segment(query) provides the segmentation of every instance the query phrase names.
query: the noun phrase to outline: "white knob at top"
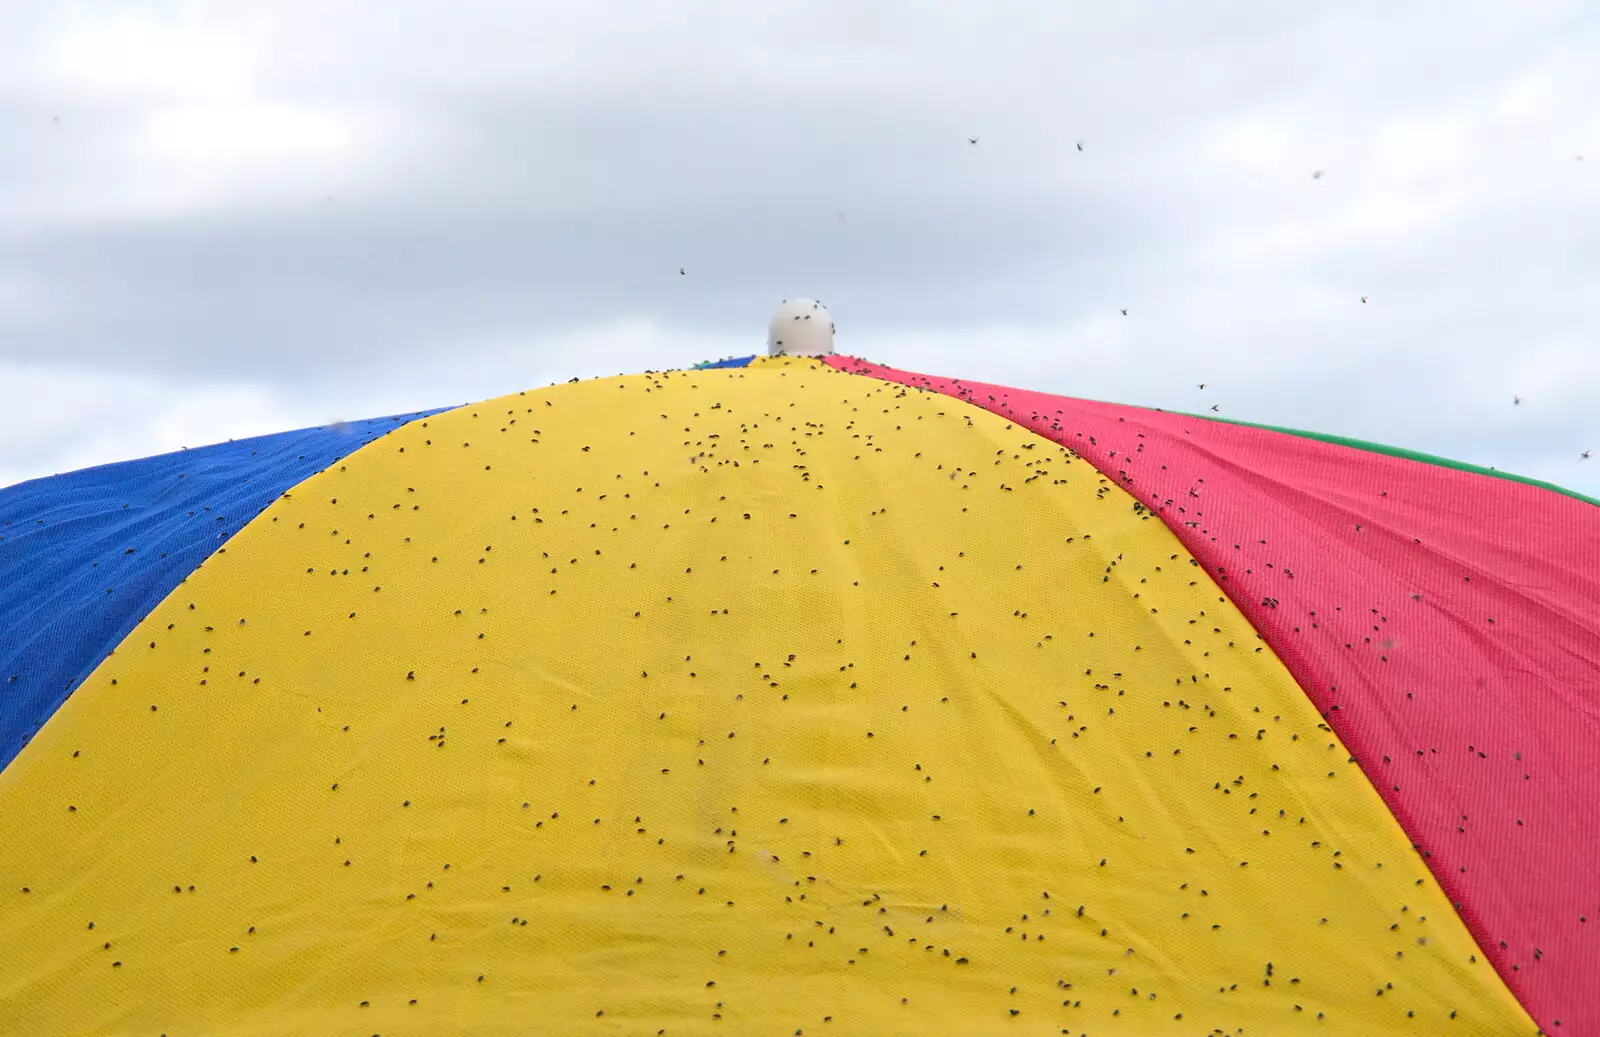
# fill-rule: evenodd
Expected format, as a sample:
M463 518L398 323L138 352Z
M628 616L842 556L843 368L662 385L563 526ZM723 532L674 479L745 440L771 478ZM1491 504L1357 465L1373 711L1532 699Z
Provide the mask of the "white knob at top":
M833 354L835 330L833 320L824 306L815 300L807 298L785 299L777 308L769 324L768 355L821 356Z

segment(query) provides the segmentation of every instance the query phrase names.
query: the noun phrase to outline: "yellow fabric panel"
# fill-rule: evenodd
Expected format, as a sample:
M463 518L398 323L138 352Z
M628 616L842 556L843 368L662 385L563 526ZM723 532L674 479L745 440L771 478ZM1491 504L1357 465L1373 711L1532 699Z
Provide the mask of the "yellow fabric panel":
M408 425L295 488L162 603L0 777L0 1032L35 1034L930 1034L1519 1034L1533 1031L1360 773L1279 663L1160 522L1071 454L978 409L792 359L733 370L615 378L512 395Z

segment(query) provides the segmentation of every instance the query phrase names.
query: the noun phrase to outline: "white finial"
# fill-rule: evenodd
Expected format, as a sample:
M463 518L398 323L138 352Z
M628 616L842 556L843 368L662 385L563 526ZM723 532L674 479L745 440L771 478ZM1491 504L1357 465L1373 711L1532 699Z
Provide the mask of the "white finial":
M831 355L835 352L834 343L835 330L833 320L821 303L809 298L785 299L777 308L769 324L768 355L811 356Z

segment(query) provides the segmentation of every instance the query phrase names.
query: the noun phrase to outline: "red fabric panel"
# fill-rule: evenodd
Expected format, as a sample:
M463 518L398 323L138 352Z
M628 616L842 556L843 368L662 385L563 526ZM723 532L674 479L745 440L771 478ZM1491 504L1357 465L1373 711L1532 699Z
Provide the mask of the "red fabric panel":
M834 368L957 396L1068 447L1158 513L1237 604L1350 748L1516 996L1550 1034L1600 1034L1600 507L1528 485L1266 430L1149 410L905 372L835 356Z

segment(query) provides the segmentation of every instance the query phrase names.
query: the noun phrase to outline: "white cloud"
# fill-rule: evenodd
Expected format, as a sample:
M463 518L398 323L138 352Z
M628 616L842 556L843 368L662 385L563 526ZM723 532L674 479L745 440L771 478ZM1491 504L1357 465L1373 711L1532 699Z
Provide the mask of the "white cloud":
M785 293L823 294L841 324L841 347L916 368L1110 399L1200 410L1191 383L1216 385L1226 415L1352 434L1495 464L1600 473L1569 460L1600 441L1596 420L1600 199L1600 22L1587 4L1351 4L1319 9L1234 0L1191 10L1135 1L1087 14L1024 0L920 8L835 0L629 5L550 3L291 0L255 5L174 0L20 0L1 62L0 223L0 377L48 412L92 404L76 424L31 411L0 416L0 478L233 435L477 399L568 377L673 366L759 348L768 308ZM1511 413L1508 389L1530 401Z
M34 159L40 174L14 187L0 205L0 226L70 229L128 222L173 220L253 206L271 209L356 191L376 178L386 163L406 156L408 119L396 104L295 96L274 67L304 28L271 16L270 10L228 5L131 5L112 13L97 5L65 4L59 19L39 18L9 73L0 70L0 100L8 94L30 105L37 134Z
M173 19L143 14L132 9L84 11L63 18L36 48L31 70L54 94L76 102L126 103L131 100L247 96L259 89L262 59L258 20L251 17L248 8L232 10L226 19L196 19L197 9L191 8L187 17Z
M0 423L0 486L51 474L226 440L276 432L329 420L331 415L314 418L268 389L219 381L185 384L175 380L104 375L80 369L0 362L0 384L5 387L7 406Z
M324 108L249 100L152 108L138 116L132 129L125 159L134 172L120 201L126 211L149 218L234 208L243 201L274 204L322 198L357 189L365 177L373 176L381 148L382 120Z
M593 377L691 366L700 360L748 354L765 346L760 336L718 338L683 329L667 329L646 319L629 319L554 338L537 336L472 343L457 360L446 359L421 379L370 371L364 377L311 386L230 379L127 375L59 365L0 363L0 379L8 404L0 414L0 486L80 468L299 428L458 405L579 377Z

